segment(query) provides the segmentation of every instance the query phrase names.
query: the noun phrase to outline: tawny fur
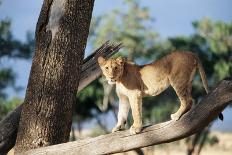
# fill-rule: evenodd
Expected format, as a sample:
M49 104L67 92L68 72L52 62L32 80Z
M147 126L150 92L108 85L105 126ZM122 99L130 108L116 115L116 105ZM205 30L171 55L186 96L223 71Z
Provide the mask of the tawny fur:
M190 52L174 52L152 63L140 66L126 61L123 57L115 58L111 58L107 60L102 57L98 57L98 62L104 75L108 81L109 84L116 84L116 91L119 98L119 104L118 121L112 132L119 131L117 130L123 129L127 119L129 108L131 107L134 122L130 129L131 134L135 134L140 132L142 128L142 98L146 96L154 96L158 95L166 89L171 85L174 89L180 101L180 107L177 112L171 115L171 119L176 121L185 113L191 109L192 103L192 98L191 94L192 84L196 69L200 69L199 70L205 90L208 92L207 82L204 70L200 61L198 57L194 54Z

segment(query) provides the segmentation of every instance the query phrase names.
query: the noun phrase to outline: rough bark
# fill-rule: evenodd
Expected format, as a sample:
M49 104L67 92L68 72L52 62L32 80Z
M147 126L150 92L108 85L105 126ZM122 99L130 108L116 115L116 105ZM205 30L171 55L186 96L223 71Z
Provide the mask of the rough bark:
M134 135L130 135L129 131L122 131L114 133L77 141L37 149L28 151L23 154L27 155L37 155L35 154L44 155L72 155L81 154L87 155L106 154L122 152L128 151L133 149L175 141L180 139L185 138L195 133L200 131L216 118L221 111L232 101L232 79L223 80L223 81L205 97L203 98L201 102L184 115L177 121L170 121L151 126L145 127L140 134Z
M23 152L30 149L67 142L69 139L69 135L71 127L73 106L76 101L76 89L79 82L81 67L88 35L94 2L94 0L79 0L73 1L63 0L44 0L40 15L38 21L36 29L35 55L34 55L28 84L25 98L21 114L15 148L15 152L18 153Z
M0 154L7 154L9 151L15 144L17 133L18 126L21 112L22 108L22 104L21 104L13 111L3 119L0 123Z
M79 86L80 87L82 87L77 90L80 91L88 85L93 81L100 76L100 68L99 67L97 63L97 59L100 55L101 56L108 58L118 51L122 46L122 44L110 44L108 40L106 43L105 43L96 50L91 55L84 59L83 66L82 64L82 69ZM0 122L0 154L6 154L15 144L19 120L22 108L22 104L19 106ZM99 76L96 76L96 74L99 75Z

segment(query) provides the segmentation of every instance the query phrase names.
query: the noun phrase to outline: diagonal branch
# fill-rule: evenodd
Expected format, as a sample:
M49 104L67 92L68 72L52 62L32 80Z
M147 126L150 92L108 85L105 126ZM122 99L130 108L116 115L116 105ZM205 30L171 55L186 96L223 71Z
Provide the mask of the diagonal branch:
M212 91L198 104L187 113L181 117L181 119L177 121L169 121L162 123L150 126L144 128L140 134L134 135L130 135L128 130L100 136L93 138L86 139L57 145L50 146L29 151L23 154L30 155L56 155L54 154L63 155L82 154L86 155L107 154L129 151L134 149L148 146L153 145L175 141L189 136L201 130L217 117L220 112L227 106L232 99L232 79L226 79L219 83L217 87Z
M80 91L88 85L94 80L98 78L100 75L100 69L97 63L97 59L100 55L107 58L119 51L119 50L122 46L122 44L112 44L108 41L107 41L92 54L86 58L85 58L82 66L82 70L81 75L78 91ZM4 118L0 123L0 154L4 154L8 152L14 145L15 143L18 126L19 121L22 108L22 104L21 104L13 111Z
M97 63L97 58L100 56L104 56L102 57L108 58L110 57L117 52L122 48L122 44L110 44L108 40L106 43L105 43L100 47L93 53L91 55L84 59L83 65L82 67L81 76L78 88L78 92L84 88L101 75L101 72L99 67Z

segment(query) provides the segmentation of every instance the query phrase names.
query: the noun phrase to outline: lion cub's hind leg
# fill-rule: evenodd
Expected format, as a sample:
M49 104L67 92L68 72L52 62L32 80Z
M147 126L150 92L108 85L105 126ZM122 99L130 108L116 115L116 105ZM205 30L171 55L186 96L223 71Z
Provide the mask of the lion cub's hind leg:
M195 74L196 68L194 68L189 76L188 81L176 82L176 83L172 81L171 80L171 84L175 91L180 101L180 107L176 113L172 114L171 115L171 119L176 121L177 120L185 113L191 109L193 102L192 95L191 97L192 86L192 82Z
M188 88L181 91L176 91L177 94L180 101L180 107L176 113L172 114L171 115L171 119L176 121L179 120L180 117L185 113L191 109L192 105L192 99L191 94L188 93L188 89Z

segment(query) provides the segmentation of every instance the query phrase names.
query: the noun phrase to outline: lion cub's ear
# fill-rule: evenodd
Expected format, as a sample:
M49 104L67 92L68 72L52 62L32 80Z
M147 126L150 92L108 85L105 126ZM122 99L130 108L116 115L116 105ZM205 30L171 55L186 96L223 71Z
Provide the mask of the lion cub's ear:
M116 60L116 62L120 65L124 65L125 61L126 61L125 58L121 57L118 57Z
M98 62L100 66L104 65L106 61L101 55L99 58L98 56Z
M126 59L122 57L118 57L116 60L116 62L120 65L124 65L125 61L126 61Z

